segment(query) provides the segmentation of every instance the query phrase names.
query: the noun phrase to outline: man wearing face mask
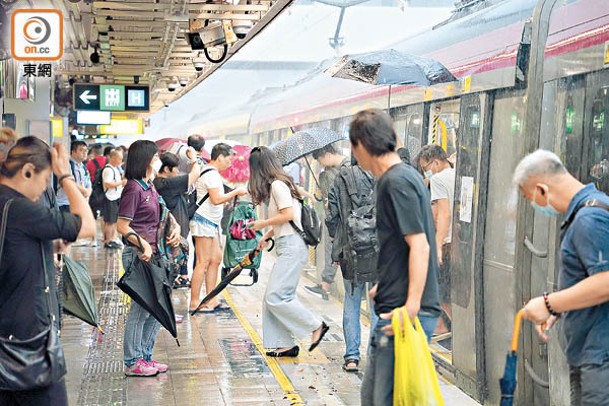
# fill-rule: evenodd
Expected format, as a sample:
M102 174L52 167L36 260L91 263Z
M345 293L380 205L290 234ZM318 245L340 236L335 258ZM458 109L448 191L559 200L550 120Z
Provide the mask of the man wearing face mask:
M518 186L521 192L537 211L546 216L556 216L561 212L567 216L561 228L561 234L558 291L531 299L523 308L523 316L535 323L537 332L545 342L548 338L540 328L543 322L548 329L561 315L559 340L570 367L571 405L609 405L609 339L609 243L609 197L595 188L594 184L584 185L567 172L559 158L550 151L538 150L526 156L518 165L513 176L514 184Z
M449 325L452 317L450 304L451 280L450 272L451 258L452 217L454 196L455 178L455 171L448 160L447 154L439 145L431 144L424 146L419 153L418 158L419 166L423 169L425 178L429 180L433 218L436 226L435 238L439 268L439 285L441 306L443 310L443 314L438 323L435 333L439 335L445 334L450 331Z

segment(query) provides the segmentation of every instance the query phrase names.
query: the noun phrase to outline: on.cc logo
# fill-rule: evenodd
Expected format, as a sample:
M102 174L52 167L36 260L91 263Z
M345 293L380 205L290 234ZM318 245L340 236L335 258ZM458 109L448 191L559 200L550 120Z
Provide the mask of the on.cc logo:
M23 33L25 38L29 43L33 45L37 45L45 43L49 38L51 34L51 27L48 21L41 17L30 17L26 22L23 27Z

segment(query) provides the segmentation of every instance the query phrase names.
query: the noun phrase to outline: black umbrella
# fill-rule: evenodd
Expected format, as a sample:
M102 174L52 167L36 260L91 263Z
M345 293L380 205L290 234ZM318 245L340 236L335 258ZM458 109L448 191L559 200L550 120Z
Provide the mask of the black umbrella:
M64 265L63 272L63 287L62 296L63 310L67 313L95 327L101 332L104 333L99 325L99 318L96 303L94 287L89 273L85 265L67 256L63 256Z
M241 272L244 269L249 266L253 263L256 256L260 254L260 250L256 249L245 255L245 256L233 270L228 273L213 290L204 297L199 304L196 309L190 312L191 316L196 314L202 306L207 303L216 296L229 285L231 281L235 279ZM271 245L267 251L271 251L274 246L274 240L270 238L266 240L271 242Z
M314 127L308 129L296 132L290 137L275 144L272 148L274 152L284 166L289 164L304 156L305 156L325 147L328 145L338 141L345 140L344 136L337 132L323 127Z
M175 314L171 300L172 284L168 276L169 265L165 263L165 260L153 257L150 261L143 261L137 255L130 266L126 269L124 274L117 283L118 287L146 310L167 329L176 340L178 344ZM135 235L140 243L140 249L142 249L140 237L134 233L130 233L125 236Z
M447 68L437 61L429 58L403 53L392 49L367 53L348 55L343 56L325 71L329 76L340 78L349 79L376 85L411 85L428 86L440 83L457 81Z

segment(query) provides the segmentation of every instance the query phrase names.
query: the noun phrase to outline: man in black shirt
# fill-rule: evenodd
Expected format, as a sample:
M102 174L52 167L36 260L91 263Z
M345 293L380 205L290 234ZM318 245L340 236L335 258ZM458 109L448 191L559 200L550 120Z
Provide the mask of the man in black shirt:
M356 114L350 125L350 139L353 154L362 168L371 172L377 179L377 203L376 225L380 249L378 262L379 282L369 293L375 302L375 311L381 317L370 340L371 354L362 385L361 398L363 405L391 405L393 401L394 361L394 344L391 317L394 309L404 307L412 322L417 316L429 340L436 325L440 311L437 280L437 260L435 242L435 233L429 193L420 176L412 167L402 162L399 155L395 152L397 139L390 116L380 110L368 109Z

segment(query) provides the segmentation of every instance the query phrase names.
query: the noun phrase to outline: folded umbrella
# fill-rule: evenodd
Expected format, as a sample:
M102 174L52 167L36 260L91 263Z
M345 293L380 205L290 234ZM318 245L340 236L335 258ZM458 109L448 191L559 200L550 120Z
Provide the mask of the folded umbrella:
M516 384L517 351L521 325L522 321L522 310L519 310L515 318L514 323L513 333L510 350L506 357L506 363L503 376L500 380L501 398L500 406L512 406Z
M220 282L213 290L202 299L197 308L190 312L191 316L196 314L202 306L207 303L216 296L229 285L231 281L235 279L241 272L245 268L251 265L256 257L262 252L257 248L252 251L244 256L237 266L232 269ZM270 238L266 240L271 242L271 245L267 251L271 251L274 246L274 240Z
M63 310L67 313L95 327L101 332L103 332L99 324L99 318L96 304L95 291L90 275L85 265L67 256L63 256L64 263L63 286L62 296Z
M177 338L177 331L175 315L171 299L172 289L172 282L169 278L168 274L169 264L163 259L154 257L149 261L143 261L137 255L124 274L117 283L118 287L153 316L164 327L169 331L179 345ZM140 242L140 249L142 249L140 237L134 233L129 233L125 237L132 235L136 236Z

